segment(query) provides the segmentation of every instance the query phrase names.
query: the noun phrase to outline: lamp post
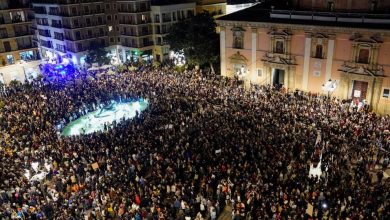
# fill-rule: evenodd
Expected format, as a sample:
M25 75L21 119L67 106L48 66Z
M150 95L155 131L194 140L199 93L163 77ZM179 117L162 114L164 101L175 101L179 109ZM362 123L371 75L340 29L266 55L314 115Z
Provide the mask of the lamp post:
M329 118L330 108L331 107L330 102L331 94L334 92L337 87L337 81L335 80L332 81L330 78L329 80L325 82L322 86L322 90L325 92L327 92L327 103L326 114Z

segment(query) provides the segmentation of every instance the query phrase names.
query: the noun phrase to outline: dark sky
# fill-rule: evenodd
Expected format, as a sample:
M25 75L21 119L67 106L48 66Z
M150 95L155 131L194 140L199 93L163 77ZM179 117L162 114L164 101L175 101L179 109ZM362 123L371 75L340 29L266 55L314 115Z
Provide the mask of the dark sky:
M245 3L256 2L256 0L227 0L228 4L236 4Z

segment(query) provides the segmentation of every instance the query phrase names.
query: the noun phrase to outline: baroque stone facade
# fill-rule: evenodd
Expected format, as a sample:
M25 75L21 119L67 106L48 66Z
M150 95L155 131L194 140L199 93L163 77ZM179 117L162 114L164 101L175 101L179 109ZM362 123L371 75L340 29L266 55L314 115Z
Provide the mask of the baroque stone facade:
M355 18L364 15L356 13L351 17L351 13L343 13L333 14L339 21L328 15L318 14L311 12L295 12L297 15L285 11L270 9L268 15L260 15L266 10L259 4L254 7L219 18L217 22L221 29L221 71L222 75L241 78L248 84L281 84L290 91L296 89L318 93L323 93L322 86L328 79L337 80L337 88L332 95L340 99L346 99L358 101L368 104L379 113L386 114L390 113L390 27L390 16L376 17L363 23ZM252 18L256 14L261 18ZM237 31L243 32L237 35Z

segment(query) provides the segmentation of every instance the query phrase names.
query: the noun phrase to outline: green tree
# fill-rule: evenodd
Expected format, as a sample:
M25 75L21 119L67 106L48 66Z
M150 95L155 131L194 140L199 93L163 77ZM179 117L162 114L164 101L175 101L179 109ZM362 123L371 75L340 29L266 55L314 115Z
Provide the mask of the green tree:
M219 36L216 32L216 24L212 16L206 11L196 15L186 20L182 20L172 26L170 32L165 39L170 46L171 50L178 52L183 51L188 64L202 66L209 65L213 73L215 72L213 64L219 61Z
M105 51L104 47L102 47L99 45L92 44L91 47L90 51L89 49L87 56L86 54L85 62L91 65L93 63L97 63L100 65L104 65L109 64L111 59L108 55L107 51Z

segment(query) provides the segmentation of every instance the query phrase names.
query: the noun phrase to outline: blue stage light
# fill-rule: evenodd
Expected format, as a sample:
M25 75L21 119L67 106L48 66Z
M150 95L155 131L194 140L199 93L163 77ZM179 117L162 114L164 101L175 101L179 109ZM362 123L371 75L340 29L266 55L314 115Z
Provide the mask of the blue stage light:
M56 65L55 68L57 70L63 69L63 66L59 64L60 65Z

